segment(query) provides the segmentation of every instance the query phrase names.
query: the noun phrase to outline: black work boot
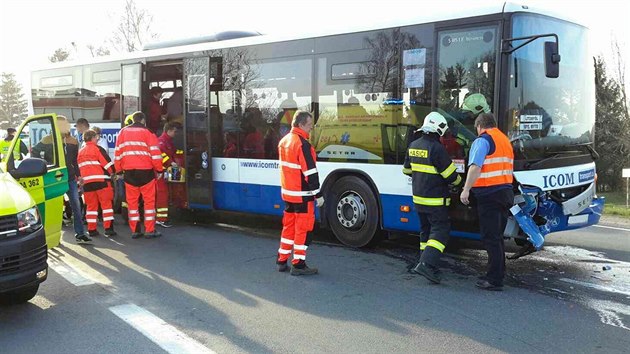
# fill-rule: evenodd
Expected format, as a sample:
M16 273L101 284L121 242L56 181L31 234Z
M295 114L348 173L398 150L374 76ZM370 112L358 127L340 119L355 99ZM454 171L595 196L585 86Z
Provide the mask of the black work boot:
M430 281L438 285L441 281L438 269L435 267L423 262L419 262L412 270L412 271L418 274L423 276Z
M285 272L289 270L289 266L287 265L287 261L282 262L278 261L276 262L277 266L278 272Z
M143 236L148 239L161 237L163 235L159 232L155 231L144 234L146 235Z
M291 269L290 274L294 276L305 275L313 275L318 273L318 269L316 268L309 268L304 261L300 261L299 263L295 264L292 265Z
M113 226L107 229L105 229L104 234L109 237L114 236L115 236L118 234L114 231Z
M95 237L100 235L101 234L97 231L99 230L88 230L88 233L90 237Z

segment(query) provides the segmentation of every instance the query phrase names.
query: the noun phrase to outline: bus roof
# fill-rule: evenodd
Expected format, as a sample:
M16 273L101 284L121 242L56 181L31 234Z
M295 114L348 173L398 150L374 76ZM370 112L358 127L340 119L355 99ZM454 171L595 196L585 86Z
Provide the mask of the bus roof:
M578 23L565 15L519 3L505 2L505 3L467 9L462 9L455 11L451 8L441 8L431 12L400 19L372 22L368 25L364 24L342 31L338 29L311 33L279 35L259 35L221 41L215 41L175 46L168 46L156 49L144 50L116 55L94 58L88 60L60 62L35 69L32 71L39 71L60 68L64 68L92 64L118 62L132 62L142 59L153 59L157 60L174 59L174 55L219 49L229 47L234 47L322 37L340 34L350 34L384 28L389 28L456 19L461 19L503 13L523 12L540 14L571 22ZM148 47L160 47L152 44ZM168 42L176 43L179 41L175 40Z

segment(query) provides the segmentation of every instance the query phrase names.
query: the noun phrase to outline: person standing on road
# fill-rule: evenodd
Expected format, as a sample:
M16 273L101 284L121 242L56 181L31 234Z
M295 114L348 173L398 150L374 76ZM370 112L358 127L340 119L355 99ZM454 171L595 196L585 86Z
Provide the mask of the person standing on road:
M319 176L316 166L316 154L308 139L314 123L312 113L304 111L296 111L293 117L291 132L279 141L278 147L280 164L281 190L281 195L285 205L283 220L283 226L277 260L278 271L283 272L289 270L287 263L289 257L293 251L292 265L290 275L313 275L319 271L315 268L309 268L306 264L306 251L308 247L307 233L313 230L315 219L314 206L323 207L324 199L320 190Z
M456 186L461 184L462 179L458 174L454 165L446 149L440 142L440 137L444 135L448 128L447 120L439 112L431 112L425 118L421 129L422 135L410 144L405 159L403 173L412 176L413 196L413 201L420 220L421 230L420 250L421 254L419 261L412 271L423 276L432 282L437 284L441 281L438 269L439 261L449 239L450 229L450 221L448 213L450 202L449 184Z
M113 164L106 151L101 147L97 145L98 135L94 130L87 130L83 135L83 139L85 146L79 151L78 158L78 165L83 183L84 197L87 205L86 218L88 226L88 231L90 236L98 236L97 225L97 219L99 207L102 207L104 232L108 237L117 235L113 228L114 213L112 208L113 194L113 190L109 181L110 176L114 174Z
M165 169L178 167L177 163L174 160L176 149L173 142L173 138L177 132L176 123L166 123L164 127L162 135L158 139L159 146L162 158L162 163ZM169 221L169 185L167 180L167 176L162 176L162 178L158 178L156 182L157 186L157 195L156 199L157 215L156 213L157 219L156 223L161 226L167 228L171 227L172 225Z
M83 139L83 135L89 128L90 130L90 125L87 119L85 118L80 118L76 121L75 125L77 141L78 140L80 144L80 147L83 147L85 142L81 139Z
M16 128L8 128L6 137L0 143L0 155L3 157L8 155L10 146L15 136L16 132ZM23 141L19 140L16 144L13 151L14 161L22 160L22 157L28 154L28 149Z
M64 149L66 165L68 173L68 179L69 189L67 193L73 216L73 225L75 233L75 238L78 242L85 241L91 241L91 238L85 234L85 230L83 222L83 214L81 204L82 203L79 192L79 188L83 181L79 175L79 169L77 159L78 155L79 143L77 139L70 134L70 124L65 116L58 115L57 120L61 134L63 138Z
M501 291L503 287L503 281L505 273L505 255L503 235L510 209L514 204L513 181L513 149L508 137L497 128L496 120L492 113L482 113L476 119L474 124L478 134L471 147L468 164L469 168L467 178L460 197L461 202L466 205L470 204L469 195L471 190L476 198L479 218L481 238L488 255L488 267L486 277L475 284L477 287L486 290Z
M126 199L128 207L129 223L132 233L132 238L136 239L143 236L139 222L140 218L139 211L139 199L141 195L144 203L144 214L145 238L154 238L162 235L155 231L155 223L156 173L163 173L162 157L158 145L157 137L145 126L145 115L141 112L134 112L133 117L134 124L121 129L117 139L115 151L115 168L118 173L124 172Z

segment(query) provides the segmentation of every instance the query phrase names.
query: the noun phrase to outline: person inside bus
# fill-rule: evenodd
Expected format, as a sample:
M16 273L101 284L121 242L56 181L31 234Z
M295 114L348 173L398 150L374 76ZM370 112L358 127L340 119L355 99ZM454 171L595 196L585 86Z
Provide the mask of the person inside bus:
M223 157L238 157L237 136L233 133L235 132L225 132L224 137L225 144L224 147L223 153Z
M241 126L243 138L242 142L242 156L252 158L264 158L264 138L261 132L256 128L255 122L258 122L260 118L260 110L257 108L250 108L245 114Z
M440 137L440 141L442 145L444 145L450 158L453 159L462 159L465 157L464 153L464 149L458 141L457 136L458 132L454 120L448 120L448 130Z
M148 107L147 121L146 127L155 134L157 134L161 127L162 113L162 109L160 103L161 96L163 91L161 87L155 86L150 89L150 101Z
M473 126L475 120L479 114L484 113L490 113L491 109L484 95L480 93L475 93L467 96L464 100L461 106L461 113L460 121L463 125L468 126Z
M176 122L183 125L183 87L176 87L173 93L169 98L167 102L167 122Z

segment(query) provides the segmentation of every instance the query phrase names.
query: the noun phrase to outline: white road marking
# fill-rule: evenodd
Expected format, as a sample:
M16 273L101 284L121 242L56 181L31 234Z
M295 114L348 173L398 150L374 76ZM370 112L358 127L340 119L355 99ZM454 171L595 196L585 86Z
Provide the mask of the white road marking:
M625 231L630 232L630 229L624 228L615 227L602 225L592 225L593 227L602 228L610 229L614 230Z
M150 312L134 304L125 304L117 306L109 307L110 311L133 327L159 346L166 351L173 354L186 353L216 353L201 344L175 328Z
M615 293L630 296L630 291L623 290L591 283L565 278L561 278L558 280L569 283L583 286L602 291Z
M75 286L81 286L94 284L95 282L87 277L81 274L76 270L72 268L68 265L58 260L52 256L48 256L48 264L53 270Z

